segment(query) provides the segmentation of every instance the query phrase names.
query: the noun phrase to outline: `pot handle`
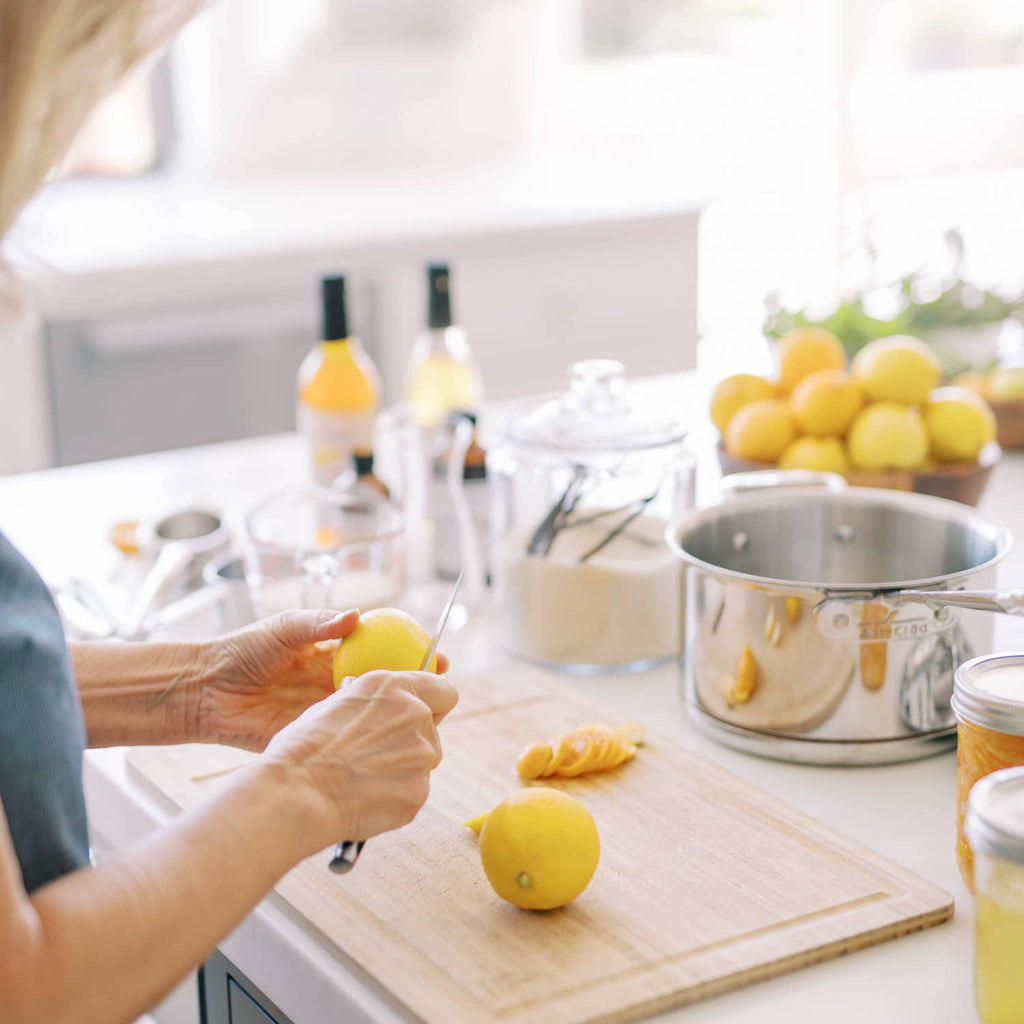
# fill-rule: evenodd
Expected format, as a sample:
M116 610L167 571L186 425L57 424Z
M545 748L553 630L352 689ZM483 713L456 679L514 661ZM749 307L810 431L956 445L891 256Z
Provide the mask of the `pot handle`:
M781 470L776 469L738 472L725 476L721 481L722 497L728 500L750 492L768 489L796 487L819 487L833 493L847 490L847 483L843 476L837 473L808 470Z
M949 607L1024 616L1024 591L905 590L864 593L848 593L827 598L814 607L813 614L817 629L829 639L868 641L893 635L901 629L908 635L922 636L933 631L947 629L955 621L944 609ZM913 604L926 605L932 614L903 616L897 612L897 605ZM869 605L883 614L866 614Z
M952 591L920 591L906 590L883 594L883 600L901 603L918 603L930 605L949 606L972 610L986 611L1016 615L1024 615L1024 591L1016 590L997 591L993 590L983 591L956 590Z

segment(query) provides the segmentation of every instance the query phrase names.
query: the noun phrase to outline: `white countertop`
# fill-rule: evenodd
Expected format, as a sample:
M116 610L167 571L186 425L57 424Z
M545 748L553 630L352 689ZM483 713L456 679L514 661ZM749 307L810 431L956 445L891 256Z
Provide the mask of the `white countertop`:
M28 204L4 241L3 255L31 284L34 301L45 315L53 311L60 319L137 305L136 290L159 295L182 288L182 283L215 275L218 288L240 288L239 277L257 275L272 289L310 279L312 271L359 253L367 261L423 243L436 252L470 251L475 240L513 239L527 231L579 232L608 223L673 223L678 216L690 220L708 198L689 189L675 168L659 162L640 162L627 154L620 158L587 161L543 160L523 156L454 168L419 168L414 175L394 173L277 177L190 177L159 173L132 179L72 179L53 182Z
M972 1020L973 905L957 873L954 855L955 757L952 753L917 762L881 767L822 768L767 761L729 750L693 731L678 696L680 674L674 665L635 676L570 678L571 683L619 716L636 719L936 883L955 897L957 914L950 923L661 1016L659 1020L726 1022L745 1020L783 1024L828 1020L830 1024L921 1021L954 1024ZM198 502L236 513L265 491L267 479L280 485L300 478L301 460L297 439L289 435L166 453L0 479L0 527L52 583L71 573L108 574L118 556L103 542L108 524L116 519L150 515ZM298 1024L327 1024L332 1021L404 1019L360 971L328 954L304 928L268 899L222 945L223 950ZM165 821L165 812L125 775L124 750L116 748L86 755L86 790L93 830L112 848L123 848ZM980 508L1012 528L1024 526L1018 495L1024 493L1024 456L1011 455L996 469ZM472 668L497 657L481 611L460 631L446 636L445 648L457 665ZM996 649L1024 648L1024 623L999 616L996 631ZM185 1024L196 1019L187 997L156 1012L161 1024ZM1024 550L1011 553L999 572L1002 586L1024 578Z

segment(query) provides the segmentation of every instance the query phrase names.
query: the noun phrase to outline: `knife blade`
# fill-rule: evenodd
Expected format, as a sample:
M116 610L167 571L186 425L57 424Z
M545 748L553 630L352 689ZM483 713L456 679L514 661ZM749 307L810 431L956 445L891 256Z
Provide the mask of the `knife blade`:
M454 583L446 603L439 617L438 622L425 655L419 667L420 671L426 670L435 652L455 602L463 576L461 570ZM337 844L329 866L331 871L338 874L344 874L350 871L355 865L366 841L352 841L346 840Z
M437 647L455 602L463 577L463 573L461 570L454 583L445 605L440 615L428 649L419 667L420 671L426 670L437 649Z

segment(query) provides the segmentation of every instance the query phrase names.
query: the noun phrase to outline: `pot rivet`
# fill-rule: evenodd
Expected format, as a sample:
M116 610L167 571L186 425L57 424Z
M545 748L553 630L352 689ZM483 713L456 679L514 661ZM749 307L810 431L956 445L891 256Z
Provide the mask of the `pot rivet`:
M848 524L844 524L837 527L834 532L834 538L837 542L845 544L850 543L856 539L856 531L854 527Z
M935 616L938 621L944 622L949 620L952 614L951 609L947 606L941 606L935 610Z
M748 548L750 539L748 534L741 531L733 535L732 540L733 549L738 552L744 551Z
M850 622L849 616L843 613L837 613L833 619L833 626L838 629L844 629L849 626Z

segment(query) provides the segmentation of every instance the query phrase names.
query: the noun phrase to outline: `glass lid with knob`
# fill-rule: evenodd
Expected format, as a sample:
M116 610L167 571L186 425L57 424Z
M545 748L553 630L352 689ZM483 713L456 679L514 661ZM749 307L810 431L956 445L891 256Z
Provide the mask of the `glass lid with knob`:
M685 439L686 428L676 420L656 414L640 407L631 398L623 364L610 359L592 359L571 364L569 388L563 394L539 402L521 403L510 408L502 434L505 439L515 445L565 456L640 450L675 444Z

